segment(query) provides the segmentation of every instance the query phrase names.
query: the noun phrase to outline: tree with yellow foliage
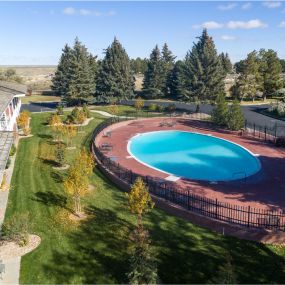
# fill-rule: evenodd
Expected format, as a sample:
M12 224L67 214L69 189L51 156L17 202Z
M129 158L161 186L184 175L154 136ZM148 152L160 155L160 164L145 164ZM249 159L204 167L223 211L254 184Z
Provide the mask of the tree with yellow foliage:
M20 113L19 117L17 119L17 123L19 127L19 128L23 130L24 135L26 135L26 136L30 134L29 122L30 118L30 113L28 111L24 110L24 111Z
M94 161L91 155L83 148L76 157L74 162L72 166L70 167L66 181L64 183L64 188L67 193L73 197L74 201L74 211L76 215L80 216L82 215L81 198L83 196L88 192L89 178L92 173L94 166Z
M131 213L136 214L138 218L137 222L141 225L142 220L142 216L143 214L148 212L154 207L154 203L152 201L148 188L142 179L142 178L138 177L135 181L135 183L133 184L129 193L125 193L128 199L128 206Z
M134 106L136 108L137 112L141 110L144 106L144 102L141 97L137 97L139 98L135 101Z
M72 145L72 140L75 136L76 137L78 131L76 126L70 125L63 125L62 130L61 130L63 135L67 137L67 144L70 148Z
M61 117L59 115L55 114L53 114L48 120L48 122L52 130L55 134L56 139L58 142L59 138L59 137L62 131L63 124L61 120Z
M109 114L110 113L115 116L118 114L119 110L118 106L115 104L111 105L108 107Z

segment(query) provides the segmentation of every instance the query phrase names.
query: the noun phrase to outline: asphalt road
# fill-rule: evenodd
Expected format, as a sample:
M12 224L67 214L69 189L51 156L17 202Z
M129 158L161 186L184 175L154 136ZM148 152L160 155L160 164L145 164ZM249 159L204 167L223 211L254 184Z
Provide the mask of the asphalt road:
M243 113L246 119L249 123L254 124L261 126L266 126L269 128L273 128L277 125L277 134L280 136L285 136L285 121L279 120L263 115L258 111L265 109L269 107L269 105L249 105L247 106L242 106ZM56 102L36 102L38 103L24 104L22 105L21 110L28 110L31 112L41 112L52 111L56 108L57 104ZM196 104L188 104L177 102L175 106L179 109L182 109L186 111L196 111ZM213 106L209 104L204 104L200 106L200 112L209 114L212 112ZM168 106L170 102L147 101L149 102L145 102L146 106L152 103L158 104L164 106ZM127 105L132 105L133 101L122 101L122 104Z

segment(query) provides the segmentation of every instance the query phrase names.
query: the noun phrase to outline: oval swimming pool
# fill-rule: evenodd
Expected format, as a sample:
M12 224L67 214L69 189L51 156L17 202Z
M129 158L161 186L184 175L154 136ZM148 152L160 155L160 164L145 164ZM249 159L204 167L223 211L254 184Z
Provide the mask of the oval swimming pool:
M182 131L156 131L147 133L139 134L131 138L128 144L128 152L138 161L152 168L175 176L198 180L217 181L226 181L243 179L256 173L260 170L261 165L258 159L246 149L238 145L222 139L208 135Z

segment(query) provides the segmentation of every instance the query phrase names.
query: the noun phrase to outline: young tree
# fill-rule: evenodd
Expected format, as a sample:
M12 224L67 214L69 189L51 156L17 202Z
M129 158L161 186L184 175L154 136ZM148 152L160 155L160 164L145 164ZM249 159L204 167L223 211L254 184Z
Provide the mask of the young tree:
M227 125L229 129L234 130L239 130L244 127L245 120L244 119L244 115L243 115L239 101L236 99L233 103L229 109L228 115L227 118Z
M86 117L86 118L90 118L91 117L91 113L87 105L85 104L84 103L82 110L84 113Z
M113 116L117 116L118 112L119 114L119 109L118 105L114 104L109 106L108 105L108 109L109 113L113 115Z
M64 125L63 128L63 135L67 137L67 144L70 148L72 145L72 139L77 136L78 131L76 126L68 125Z
M21 128L23 131L24 135L26 135L26 136L30 134L30 129L29 125L30 117L30 113L28 111L24 110L24 111L20 113L19 117L17 119L17 123L20 129Z
M63 125L61 119L60 115L54 114L53 115L49 117L48 122L52 130L55 134L55 137L58 142L59 138L59 137L61 133Z
M83 196L88 192L89 178L93 170L94 166L94 161L91 155L84 149L76 156L74 163L69 169L67 178L64 183L64 188L67 193L73 197L74 201L74 211L76 215L80 216L82 215L81 198Z
M138 221L137 219L138 224L141 224L142 220L142 216L143 214L148 212L154 207L154 203L153 203L147 187L143 181L140 177L138 177L133 184L129 193L125 193L128 199L128 205L130 212L137 215Z
M169 49L167 44L166 42L163 46L162 51L162 64L163 82L162 91L166 97L168 95L170 90L169 87L169 82L172 70L174 66L175 62L175 58L176 58Z
M163 87L165 83L165 81L163 71L163 65L161 57L160 51L157 45L156 45L154 49L152 51L150 55L150 59L148 60L147 69L144 75L143 88L144 93L146 97L151 98L159 98L163 97Z
M212 121L216 124L222 126L227 126L228 114L229 111L228 106L225 100L225 96L222 94L221 94L217 97L216 101L216 105L212 113Z
M259 54L260 54L260 71L262 78L263 81L262 88L264 100L266 97L271 95L276 91L281 88L283 84L281 78L282 66L276 52L270 49L268 50L261 50Z
M138 99L135 101L134 106L136 108L137 112L141 110L144 106L144 102L139 96Z
M131 234L130 238L133 244L132 247L130 261L130 271L127 275L130 284L140 285L141 284L156 284L158 278L157 273L157 269L154 254L150 244L151 244L148 231L143 229L143 225L138 225L135 229Z
M97 90L96 94L98 101L101 101L109 103L114 97L118 100L124 99L128 99L133 97L134 85L134 77L131 70L129 57L119 41L115 38L112 44L107 48L105 52L105 56L101 63L97 81Z
M208 34L207 30L204 28L202 35L198 38L198 42L194 44L192 50L187 53L185 60L185 71L186 85L192 97L202 100L208 99L209 100L215 100L218 95L224 93L225 83L224 84L225 74L218 56L213 39Z
M55 158L58 165L58 166L62 167L64 165L65 159L65 145L62 143L57 143L55 150Z

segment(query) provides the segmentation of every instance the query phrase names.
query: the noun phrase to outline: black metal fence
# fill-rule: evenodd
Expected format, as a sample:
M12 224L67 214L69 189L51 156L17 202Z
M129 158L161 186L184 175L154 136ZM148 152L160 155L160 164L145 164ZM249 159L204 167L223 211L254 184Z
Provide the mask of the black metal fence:
M95 145L95 137L108 126L123 120L128 120L128 118L111 118L98 125L93 134L92 146L92 150L95 157L105 168L110 173L126 183L130 185L133 184L137 177L141 177L148 187L151 194L176 204L192 212L214 219L251 228L262 228L285 231L285 214L281 211L272 211L250 207L241 206L218 201L217 199L211 199L192 194L190 188L185 190L181 188L176 184L162 179L148 176L143 176L123 167L112 158L109 157Z

